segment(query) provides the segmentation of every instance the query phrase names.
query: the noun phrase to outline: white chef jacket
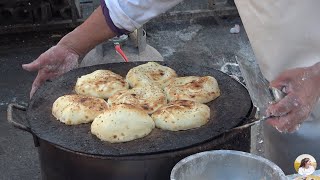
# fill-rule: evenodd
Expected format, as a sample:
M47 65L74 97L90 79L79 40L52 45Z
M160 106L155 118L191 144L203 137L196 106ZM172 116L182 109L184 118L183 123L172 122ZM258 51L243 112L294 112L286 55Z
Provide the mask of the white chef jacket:
M319 9L320 5L320 0L235 0L236 5L255 54L256 58L265 77L270 81L274 80L282 71L293 68L310 66L320 61L320 13ZM266 156L277 164L283 169L285 173L295 173L292 164L296 157L302 154L308 153L312 155L320 162L320 102L308 119L313 120L303 123L299 130L292 134L281 134L272 128L268 127L264 128L266 151ZM101 6L107 22L113 31L120 35L135 30L154 17L164 12L183 0L101 0Z

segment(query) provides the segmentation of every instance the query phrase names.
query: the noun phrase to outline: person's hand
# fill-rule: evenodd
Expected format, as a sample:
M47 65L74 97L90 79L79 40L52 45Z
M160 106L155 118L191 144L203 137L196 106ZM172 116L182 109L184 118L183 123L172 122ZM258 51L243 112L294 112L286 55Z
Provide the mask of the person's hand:
M270 83L270 86L283 90L287 94L282 100L275 104L270 105L267 110L267 115L272 115L277 117L271 118L267 122L281 132L293 132L298 129L301 123L306 120L312 111L319 99L320 93L320 74L319 63L313 66L305 68L298 68L285 71L278 76L275 80Z
M78 66L78 62L79 56L76 52L66 46L57 44L59 45L57 45L51 48L42 54L34 61L28 64L24 64L22 65L23 69L27 70L28 71L38 71L38 73L32 85L32 88L30 94L30 98L32 97L35 92L46 80L54 78L61 75L66 72L70 71Z

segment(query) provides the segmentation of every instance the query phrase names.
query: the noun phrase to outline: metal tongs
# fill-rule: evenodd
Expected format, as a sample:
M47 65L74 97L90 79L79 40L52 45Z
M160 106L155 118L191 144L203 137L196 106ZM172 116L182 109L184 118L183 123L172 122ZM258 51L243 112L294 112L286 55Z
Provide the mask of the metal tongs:
M270 93L273 98L273 101L269 103L276 103L283 99L286 95L284 92L278 89L273 87L269 87L269 89ZM228 131L238 130L241 130L252 126L256 124L260 123L270 118L272 118L275 116L263 116L257 120L250 123L239 126L234 128ZM259 109L257 109L257 113L259 114ZM256 119L255 117L254 119Z
M273 117L274 116L267 116L265 113L269 105L269 104L276 103L283 99L286 95L283 90L283 88L279 89L272 87L270 87L269 82L263 75L258 64L254 61L250 61L240 56L235 56L235 59L239 66L242 76L245 80L246 86L253 104L253 106L257 108L257 112L252 120L256 120L256 121L230 129L229 131L235 130L239 130L244 129Z

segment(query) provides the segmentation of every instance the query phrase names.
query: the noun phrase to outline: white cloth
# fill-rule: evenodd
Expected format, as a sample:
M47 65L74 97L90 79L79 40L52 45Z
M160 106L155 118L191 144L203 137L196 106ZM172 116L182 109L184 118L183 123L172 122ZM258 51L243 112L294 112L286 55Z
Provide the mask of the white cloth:
M302 175L303 176L311 175L315 170L315 168L314 167L310 165L309 168L305 169L307 168L301 167L298 169L298 174Z
M151 19L166 11L181 2L183 0L105 0L106 5L109 10L110 17L116 27L120 29L124 29L130 32L141 27L144 24Z
M257 60L264 75L270 81L275 79L282 71L293 68L310 66L320 61L320 32L319 34L320 25L319 21L320 13L318 9L320 6L320 0L314 0L235 0L238 10L252 46ZM278 132L273 128L265 124L263 128L265 151L266 157L277 164L285 173L290 174L295 173L292 164L297 156L304 154L309 154L315 157L319 162L320 158L320 102L318 104L307 121L303 123L297 132L290 134L282 134Z
M281 72L287 69L299 67L311 66L320 61L320 35L319 30L320 26L319 19L320 12L317 10L320 6L320 0L273 0L235 0L239 12L246 31L254 51L256 58L260 65L262 72L268 80L272 80Z

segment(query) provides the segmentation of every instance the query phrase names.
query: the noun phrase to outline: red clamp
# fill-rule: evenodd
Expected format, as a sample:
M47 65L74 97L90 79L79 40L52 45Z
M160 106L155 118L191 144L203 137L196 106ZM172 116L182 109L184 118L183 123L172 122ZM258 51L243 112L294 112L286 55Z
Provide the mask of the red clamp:
M124 52L123 52L119 43L115 43L115 49L118 54L122 57L125 62L128 62L128 59Z

